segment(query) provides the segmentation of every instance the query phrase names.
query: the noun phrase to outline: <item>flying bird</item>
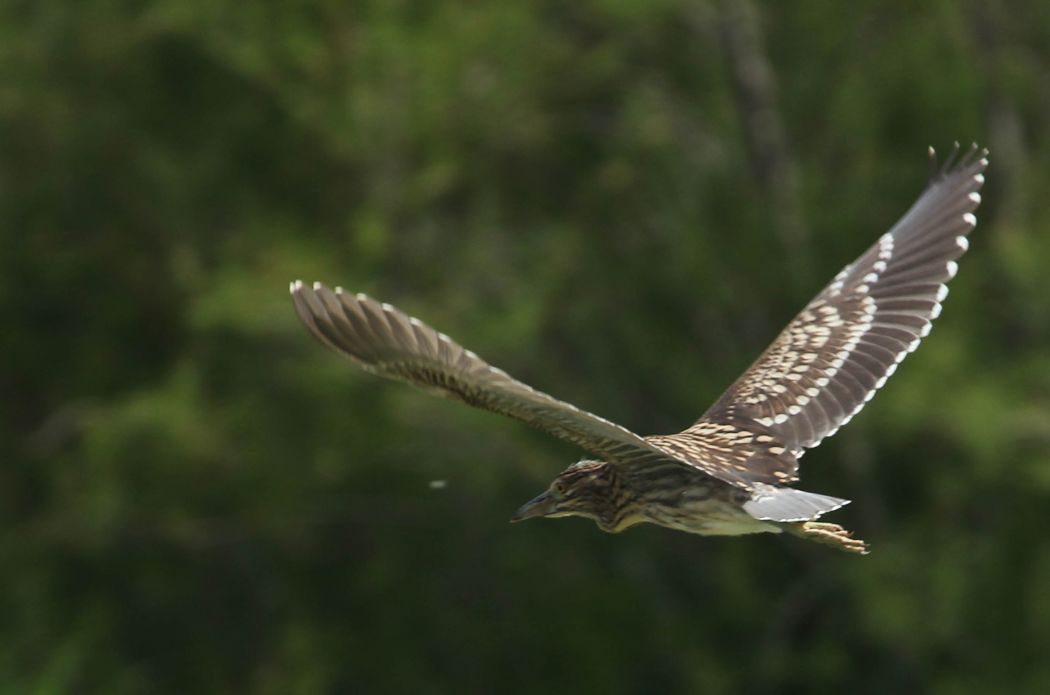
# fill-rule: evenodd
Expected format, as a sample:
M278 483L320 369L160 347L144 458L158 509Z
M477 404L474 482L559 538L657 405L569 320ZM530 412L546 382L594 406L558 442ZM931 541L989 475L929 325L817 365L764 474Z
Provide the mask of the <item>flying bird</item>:
M582 448L589 455L561 472L545 491L520 508L511 521L540 517L580 516L594 520L602 531L615 532L646 522L700 535L732 535L785 532L854 553L867 553L868 545L840 526L817 520L850 500L795 489L799 458L853 418L928 333L948 293L945 283L954 276L974 225L989 152L974 146L961 155L958 145L940 168L930 147L930 181L921 196L894 226L840 273L794 318L766 350L693 425L678 434L643 436L524 384L426 324L368 296L295 281L289 287L297 314L316 339L370 372L406 382L430 392L522 421Z

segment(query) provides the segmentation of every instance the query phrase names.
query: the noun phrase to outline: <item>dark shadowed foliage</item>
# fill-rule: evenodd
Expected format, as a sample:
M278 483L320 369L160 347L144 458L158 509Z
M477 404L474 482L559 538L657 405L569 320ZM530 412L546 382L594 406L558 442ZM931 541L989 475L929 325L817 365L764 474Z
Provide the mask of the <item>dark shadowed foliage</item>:
M794 3L699 0L235 2L231 0L163 0L153 3L43 0L0 5L0 372L0 523L0 688L3 692L208 693L521 693L1040 692L1050 677L1050 289L1050 4L1031 1ZM855 501L833 517L873 545L863 559L783 537L703 538L646 526L607 536L580 519L508 525L510 514L580 453L525 427L367 375L317 345L298 322L287 293L290 279L323 280L397 304L528 383L646 434L677 432L697 418L834 274L886 231L925 186L927 145L946 150L954 139L988 146L992 162L970 247L932 334L853 423L801 460L802 488Z

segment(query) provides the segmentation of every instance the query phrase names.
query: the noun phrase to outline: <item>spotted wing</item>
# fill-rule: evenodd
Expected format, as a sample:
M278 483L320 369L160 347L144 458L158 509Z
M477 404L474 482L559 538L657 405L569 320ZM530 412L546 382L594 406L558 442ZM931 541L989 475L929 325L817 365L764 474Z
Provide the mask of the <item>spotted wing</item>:
M714 477L744 489L755 490L757 484L785 485L797 479L797 463L795 455L769 430L752 422L742 423L700 421L684 432L672 435L649 436L645 439L680 460L688 463Z
M341 288L331 290L318 282L311 288L296 280L290 288L297 314L312 334L324 344L351 359L366 371L403 381L433 393L518 419L611 461L666 460L668 455L623 427L538 391L491 366L471 351L465 349L443 334L387 304L382 304L362 294L345 293Z
M973 212L979 204L987 153L974 147L957 161L958 147L938 173L932 148L930 154L934 175L924 193L896 225L856 261L847 267L794 319L758 359L685 435L719 422L745 428L755 424L777 439L773 451L785 448L797 457L848 422L886 381L900 363L928 333L948 292L945 283L957 273L957 260L968 248L967 236L977 223Z

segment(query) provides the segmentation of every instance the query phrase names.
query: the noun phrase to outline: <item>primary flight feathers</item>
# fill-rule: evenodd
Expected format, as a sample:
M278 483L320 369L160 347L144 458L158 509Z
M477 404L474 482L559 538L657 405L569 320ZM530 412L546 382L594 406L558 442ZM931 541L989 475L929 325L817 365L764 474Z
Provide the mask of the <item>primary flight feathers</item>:
M975 225L987 153L974 147L959 157L957 151L935 172L923 194L894 227L832 280L697 422L679 434L642 437L614 423L533 389L416 319L364 295L295 281L290 286L297 314L319 340L366 370L529 423L614 464L630 465L677 461L739 488L754 490L764 485L785 485L797 479L797 458L849 421L928 333L948 292L945 283L956 274L958 258L968 249L967 236Z

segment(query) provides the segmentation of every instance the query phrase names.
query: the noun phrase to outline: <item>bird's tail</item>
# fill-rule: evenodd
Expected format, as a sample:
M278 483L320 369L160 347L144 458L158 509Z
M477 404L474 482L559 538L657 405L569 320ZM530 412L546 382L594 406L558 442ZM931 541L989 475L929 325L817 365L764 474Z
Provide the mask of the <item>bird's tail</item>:
M789 522L810 521L849 503L849 500L788 488L777 488L770 486L762 486L743 507L753 518L766 521Z

